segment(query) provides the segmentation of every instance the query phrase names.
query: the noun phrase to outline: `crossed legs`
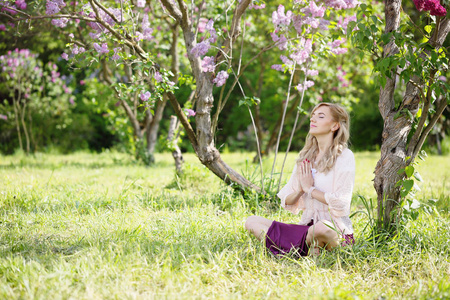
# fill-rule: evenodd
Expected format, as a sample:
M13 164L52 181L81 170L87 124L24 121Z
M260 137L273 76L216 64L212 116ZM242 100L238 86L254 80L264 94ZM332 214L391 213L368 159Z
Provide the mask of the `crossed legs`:
M245 224L245 228L251 233L259 240L261 241L265 236L269 228L272 224L273 221L259 216L252 216L248 217Z
M310 248L313 248L312 253L318 254L319 248L325 248L326 250L330 250L335 247L339 245L339 236L331 222L324 220L325 221L320 221L315 224L308 229L308 233L306 237L306 242ZM267 232L273 221L259 216L251 216L247 218L245 224L245 228L251 233L259 240L264 239Z

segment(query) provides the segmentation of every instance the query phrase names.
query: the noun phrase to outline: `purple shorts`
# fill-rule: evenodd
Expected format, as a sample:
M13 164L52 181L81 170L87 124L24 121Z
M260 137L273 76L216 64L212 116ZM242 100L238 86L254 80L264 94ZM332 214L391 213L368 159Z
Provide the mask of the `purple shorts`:
M306 237L309 229L314 223L312 221L306 225L291 224L287 224L275 221L272 223L267 232L265 241L267 249L277 256L286 254L292 252L298 256L308 256L309 246L306 242ZM345 246L354 244L354 239L353 234L343 235L345 240L341 246Z

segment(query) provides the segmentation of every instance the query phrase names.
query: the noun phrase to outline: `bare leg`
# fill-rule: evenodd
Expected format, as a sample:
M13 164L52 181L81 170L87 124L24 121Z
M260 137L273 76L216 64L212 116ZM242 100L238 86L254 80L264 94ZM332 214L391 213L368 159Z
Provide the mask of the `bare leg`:
M260 240L262 240L267 232L273 221L259 216L252 216L248 217L245 224L245 228L257 238Z
M307 234L306 241L309 246L312 247L312 253L319 254L318 247L325 248L326 250L330 250L335 247L339 246L339 236L335 229L331 229L334 227L331 222L325 221L321 221L316 224L310 227Z

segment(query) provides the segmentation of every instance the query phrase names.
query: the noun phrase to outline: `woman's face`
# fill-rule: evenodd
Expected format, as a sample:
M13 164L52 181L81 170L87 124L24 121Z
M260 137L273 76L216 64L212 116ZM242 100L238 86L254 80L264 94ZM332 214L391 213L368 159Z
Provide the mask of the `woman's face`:
M331 134L339 128L339 123L333 120L329 106L322 105L317 108L313 112L310 118L310 134L314 136L324 135Z

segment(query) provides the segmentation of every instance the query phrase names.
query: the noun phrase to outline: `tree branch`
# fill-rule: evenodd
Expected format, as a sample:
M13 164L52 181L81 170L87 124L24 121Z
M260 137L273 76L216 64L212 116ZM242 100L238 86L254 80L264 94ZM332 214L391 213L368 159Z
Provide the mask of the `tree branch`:
M178 118L181 122L186 131L188 137L196 153L198 153L198 147L199 147L196 135L189 122L186 116L183 112L178 101L173 93L167 93L168 96L172 106Z
M169 1L171 0L161 0L161 2L165 8L169 11L170 15L176 19L181 25L182 22L182 14L180 10Z
M419 140L417 144L414 148L414 151L409 160L409 163L411 163L417 155L420 150L421 149L426 138L440 117L447 106L447 102L445 98L441 96L441 99L435 113L429 123L425 128L421 135Z

